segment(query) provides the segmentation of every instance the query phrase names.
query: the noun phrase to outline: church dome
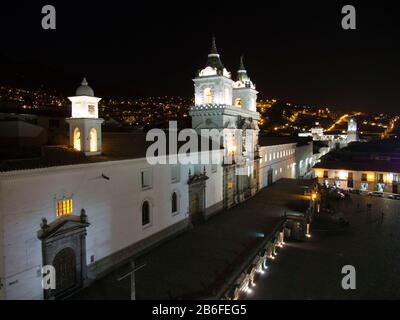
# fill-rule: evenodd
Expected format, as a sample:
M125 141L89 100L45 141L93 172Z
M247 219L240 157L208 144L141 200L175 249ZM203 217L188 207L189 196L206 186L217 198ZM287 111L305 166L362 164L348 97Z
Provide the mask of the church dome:
M89 86L87 80L86 82L86 78L83 78L81 85L77 88L75 96L94 96L94 92L92 88Z

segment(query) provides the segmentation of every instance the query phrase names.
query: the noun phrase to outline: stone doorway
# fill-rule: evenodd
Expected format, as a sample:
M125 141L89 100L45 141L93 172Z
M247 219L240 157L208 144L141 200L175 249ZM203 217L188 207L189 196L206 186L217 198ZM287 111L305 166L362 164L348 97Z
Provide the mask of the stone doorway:
M205 173L200 174L190 175L188 183L189 187L189 202L190 200L189 209L189 213L191 223L196 223L205 219L205 193L206 181L208 178Z
M270 169L268 171L268 186L272 185L273 183L273 171L274 170Z
M191 194L190 205L190 216L192 221L195 222L199 221L200 220L200 216L201 214L199 197L198 193L193 193Z
M43 219L40 230L38 232L38 237L42 242L42 266L49 265L54 266L56 273L56 288L53 290L44 290L44 299L65 299L83 287L85 283L86 277L86 229L89 225L85 212L83 209L80 216L65 216L57 219L48 225L47 220Z
M57 296L61 293L70 289L77 285L77 279L76 256L74 250L71 248L67 247L58 252L53 261L53 265L56 271L56 288L53 295Z

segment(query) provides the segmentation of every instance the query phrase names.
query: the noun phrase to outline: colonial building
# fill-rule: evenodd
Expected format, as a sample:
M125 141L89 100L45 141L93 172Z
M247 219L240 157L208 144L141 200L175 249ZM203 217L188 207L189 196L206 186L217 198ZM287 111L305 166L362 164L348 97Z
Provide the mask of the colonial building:
M144 134L120 133L103 133L98 113L98 99L85 79L70 100L72 104L71 114L67 121L69 125L69 146L43 146L41 154L22 159L5 159L0 162L0 299L43 299L64 298L102 276L120 264L202 220L251 196L260 189L283 177L293 178L306 174L312 163L312 145L308 144L302 146L294 142L259 143L256 104L257 92L244 67L242 58L236 82L223 66L214 41L207 64L195 80L195 103L190 112L194 129L201 133L202 128L223 130L222 148L189 153L194 160L205 153L210 156L217 155L224 160L216 164L164 164L150 165L146 155L147 146ZM51 264L56 270L56 290L42 290L42 267Z
M397 140L386 140L374 142L364 143L354 143L347 147L341 150L332 151L321 159L321 162L315 165L313 169L315 175L321 184L327 184L345 189L356 189L364 191L373 191L393 193L399 193L398 185L400 172L400 149Z
M318 121L312 129L308 132L304 132L298 133L299 137L312 137L314 141L323 141L327 143L330 149L338 149L346 147L349 143L360 141L358 132L356 119L352 116L348 121L348 127L347 132L343 131L334 131L324 132L324 129L320 125Z

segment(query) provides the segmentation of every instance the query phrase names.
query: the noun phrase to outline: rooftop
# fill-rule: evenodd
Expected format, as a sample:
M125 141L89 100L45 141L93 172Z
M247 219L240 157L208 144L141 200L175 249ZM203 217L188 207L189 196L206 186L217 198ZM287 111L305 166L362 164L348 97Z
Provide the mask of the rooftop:
M112 133L108 132L103 134L102 155L86 157L82 152L77 151L70 147L61 145L57 146L45 146L37 148L29 147L14 153L16 156L11 159L8 157L11 152L7 152L7 156L0 153L0 172L5 172L19 170L24 170L44 168L60 166L84 164L100 162L134 159L145 158L147 148L155 142L146 142L146 133L140 132L124 132ZM186 142L178 142L178 148L185 143ZM204 140L200 139L198 143L199 147ZM168 143L166 149L168 155Z
M311 142L312 142L312 138L308 137L304 138L300 137L279 137L261 136L260 134L259 139L259 144L261 147L264 146L273 146L277 145L290 144L294 143L298 146L302 146L307 145Z
M352 143L347 147L340 150L333 150L328 154L321 158L321 162L315 165L314 168L332 169L358 171L396 172L400 172L400 142L393 140L382 140L365 143Z

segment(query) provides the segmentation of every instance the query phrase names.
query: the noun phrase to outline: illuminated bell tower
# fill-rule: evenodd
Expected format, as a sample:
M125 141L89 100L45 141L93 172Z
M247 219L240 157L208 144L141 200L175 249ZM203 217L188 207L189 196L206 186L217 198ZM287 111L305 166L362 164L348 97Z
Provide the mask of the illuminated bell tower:
M240 60L240 65L239 69L237 73L237 80L234 84L233 91L233 104L246 110L256 112L256 103L258 91L257 93L255 86L251 81L244 66L243 55Z
M357 128L357 123L355 119L354 118L350 118L348 122L347 139L347 143L355 142L359 141L358 133Z
M238 75L238 81L234 82L230 74L223 66L213 38L210 52L208 56L206 67L200 71L195 79L193 79L195 92L195 103L188 112L192 119L192 128L201 134L203 129L217 129L220 134L224 151L223 182L224 195L223 206L228 208L255 194L259 187L258 124L260 116L256 109L257 91L247 75L242 62Z
M98 104L101 99L94 96L94 91L88 84L84 77L80 87L76 91L75 96L67 98L72 102L72 111L71 118L66 119L69 124L70 144L75 150L84 152L86 156L100 155L102 151L102 137L101 126L104 120L98 117Z
M210 53L208 54L206 66L198 73L196 78L193 79L195 92L195 105L191 107L189 113L192 118L192 128L201 133L201 129L217 129L224 134L223 145L225 148L226 156L240 153L240 141L238 135L235 134L238 114L236 109L233 112L232 103L232 91L234 82L231 78L231 75L223 65L216 47L215 37L213 36Z
M230 105L232 100L232 88L233 82L230 74L223 65L216 47L215 39L213 36L211 50L208 56L206 67L199 72L198 76L194 79L195 93L195 105Z
M233 85L233 106L241 109L245 112L249 112L257 114L257 116L253 118L248 118L248 115L243 114L247 121L242 128L243 140L243 155L251 156L254 160L256 150L258 143L258 135L259 131L258 124L258 115L256 107L257 97L258 93L255 86L250 79L245 68L243 60L243 56L240 57L240 66L237 73L237 81Z

